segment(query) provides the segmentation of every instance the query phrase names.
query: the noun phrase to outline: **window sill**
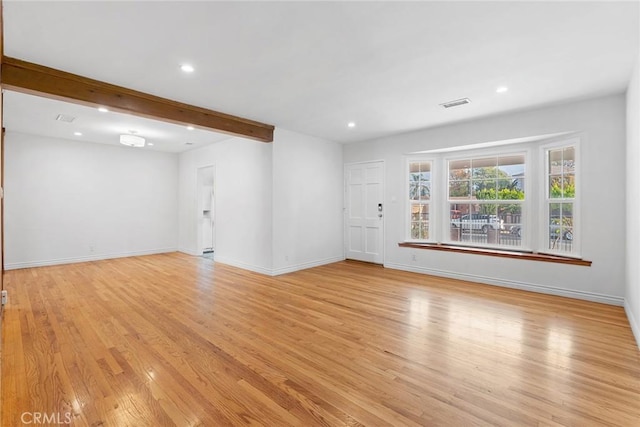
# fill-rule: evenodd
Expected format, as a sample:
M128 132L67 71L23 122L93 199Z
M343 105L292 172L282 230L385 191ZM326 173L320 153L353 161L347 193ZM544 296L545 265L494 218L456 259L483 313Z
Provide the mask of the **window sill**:
M528 252L519 252L494 249L476 248L434 243L422 243L402 242L397 245L403 247L463 253L515 259L546 262L566 264L582 266L592 266L592 261L555 255L544 254Z

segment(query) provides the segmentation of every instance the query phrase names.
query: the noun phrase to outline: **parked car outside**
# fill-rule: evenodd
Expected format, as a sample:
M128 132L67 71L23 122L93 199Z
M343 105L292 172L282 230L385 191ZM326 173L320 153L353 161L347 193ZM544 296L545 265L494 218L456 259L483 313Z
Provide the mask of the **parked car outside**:
M503 221L495 215L483 214L467 214L451 220L451 226L465 230L479 230L484 233L488 233L489 229L500 230L504 229Z

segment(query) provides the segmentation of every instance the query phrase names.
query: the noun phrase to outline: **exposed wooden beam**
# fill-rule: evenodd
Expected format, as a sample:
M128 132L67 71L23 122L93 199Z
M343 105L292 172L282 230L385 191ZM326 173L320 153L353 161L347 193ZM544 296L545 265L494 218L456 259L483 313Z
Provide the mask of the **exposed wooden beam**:
M0 81L3 88L93 106L104 106L116 111L169 122L203 128L265 142L272 142L274 126L186 104L137 91L21 60L5 56L1 58Z

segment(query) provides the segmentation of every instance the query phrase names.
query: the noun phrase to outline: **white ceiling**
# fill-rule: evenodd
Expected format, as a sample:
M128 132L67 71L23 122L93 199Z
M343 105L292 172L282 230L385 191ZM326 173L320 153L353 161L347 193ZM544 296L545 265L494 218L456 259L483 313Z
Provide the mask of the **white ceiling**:
M4 123L7 130L17 132L41 135L63 139L119 145L119 134L135 134L145 138L147 144L146 149L176 153L199 147L230 138L228 134L216 133L198 129L190 130L186 127L115 112L102 113L95 108L9 91L4 91ZM59 121L55 118L60 114L76 118L71 122ZM79 131L81 136L74 135Z
M5 54L11 56L160 96L340 142L354 142L508 111L625 91L639 47L639 2L528 2L514 1L482 2L225 2L145 1L27 2L4 0ZM24 95L8 94L5 106L5 126L38 133L56 132L49 118L63 112L63 104L26 99ZM78 113L78 124L87 123L86 134L102 140L117 126L108 122L117 115L102 115L84 107L69 106L64 109ZM170 152L185 149L183 127L173 136L167 124L161 131L180 142L166 146ZM471 104L445 111L439 104L463 97L471 98ZM202 131L203 145L227 136ZM179 70L180 63L192 63L197 71L187 76ZM500 95L494 90L504 84L510 90ZM346 127L350 120L358 124L353 129ZM160 128L159 122L145 121Z

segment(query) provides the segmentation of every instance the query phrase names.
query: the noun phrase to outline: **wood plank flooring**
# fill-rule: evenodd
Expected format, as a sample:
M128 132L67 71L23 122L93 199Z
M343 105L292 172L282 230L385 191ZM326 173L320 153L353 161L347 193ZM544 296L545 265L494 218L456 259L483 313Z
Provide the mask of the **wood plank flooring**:
M111 426L221 426L225 425L306 426L465 426L469 425L530 426L640 426L640 355L622 308L408 273L355 262L343 262L272 278L181 254L159 255L9 271L4 280L10 296L2 324L2 426L37 425Z

